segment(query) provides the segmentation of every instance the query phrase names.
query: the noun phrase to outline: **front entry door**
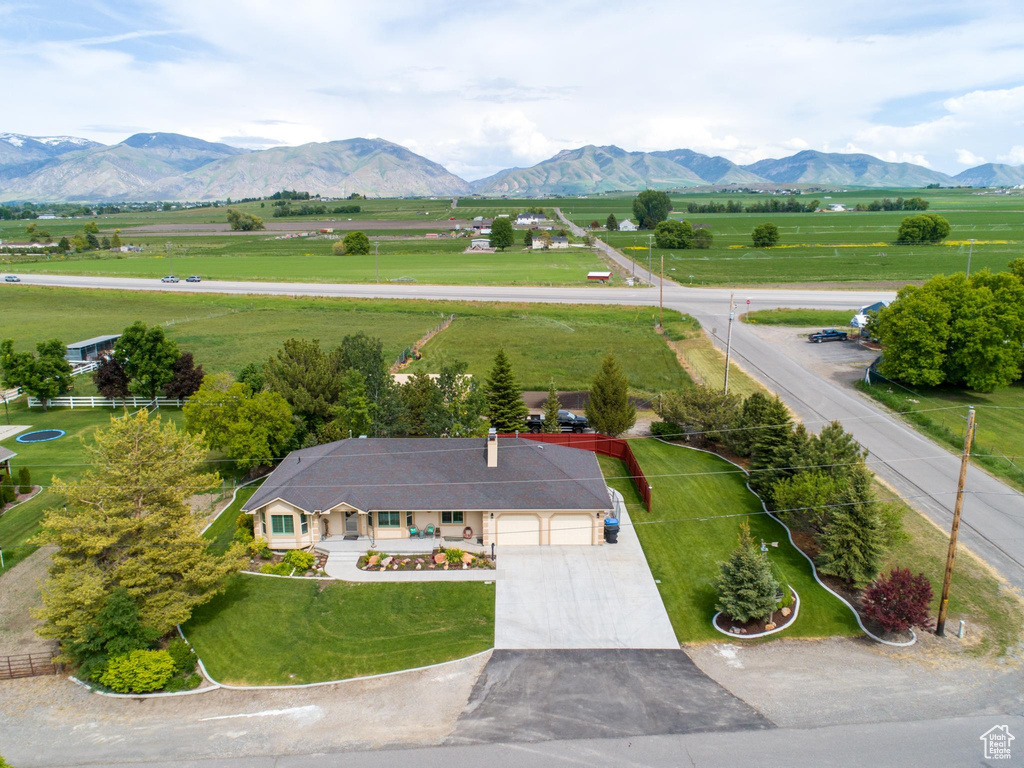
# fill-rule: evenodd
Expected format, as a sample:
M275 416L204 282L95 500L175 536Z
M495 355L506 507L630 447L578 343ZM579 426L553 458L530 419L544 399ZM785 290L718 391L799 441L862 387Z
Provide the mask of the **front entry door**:
M346 536L351 535L358 535L358 513L354 512L346 512L345 519L345 532Z

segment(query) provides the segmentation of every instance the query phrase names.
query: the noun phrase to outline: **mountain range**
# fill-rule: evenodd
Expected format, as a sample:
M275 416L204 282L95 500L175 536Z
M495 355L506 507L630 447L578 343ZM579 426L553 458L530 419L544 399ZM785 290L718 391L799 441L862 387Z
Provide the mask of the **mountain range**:
M0 132L0 200L13 201L194 201L267 196L283 189L297 189L340 198L355 193L382 197L467 195L473 193L522 197L734 185L747 186L806 185L833 187L855 186L885 188L940 186L1009 186L1024 184L1024 167L987 163L951 176L915 164L887 162L866 154L828 153L806 150L787 157L740 165L720 156L710 156L687 149L646 152L628 151L615 146L588 146L565 150L529 168L511 168L469 183L432 161L386 140L358 138L253 151L172 133L138 133L113 146L70 136L35 137Z

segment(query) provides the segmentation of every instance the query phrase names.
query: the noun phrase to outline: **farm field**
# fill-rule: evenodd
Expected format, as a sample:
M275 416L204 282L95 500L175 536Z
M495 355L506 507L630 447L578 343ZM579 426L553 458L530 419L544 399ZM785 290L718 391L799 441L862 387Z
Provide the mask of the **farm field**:
M494 638L494 585L477 582L350 583L241 575L232 578L224 592L196 610L183 629L213 679L230 684L283 685L328 681L401 670L458 659L491 648Z
M333 240L321 238L278 240L261 236L208 236L174 238L168 251L163 242L146 241L144 253L121 257L50 259L29 262L20 260L0 268L12 272L159 278L172 272L181 277L196 274L206 279L362 283L389 282L415 282L433 284L524 285L587 285L587 272L607 268L601 258L591 249L573 248L566 250L532 251L518 245L504 252L465 252L470 240L391 239L380 241L379 254L337 256L332 253Z
M857 312L856 308L844 310L800 309L779 308L775 309L754 311L740 316L741 321L754 325L790 326L797 327L845 328Z
M32 349L38 341L56 337L66 342L119 331L135 320L164 326L168 335L210 372L239 371L246 363L268 359L288 337L318 338L325 347L336 345L344 335L362 332L381 339L390 358L413 344L450 312L457 316L452 325L423 348L423 357L409 369L435 371L447 358L465 360L474 376L486 377L499 344L503 344L524 387L546 389L552 380L559 389L587 389L605 351L616 353L634 389L648 392L689 385L689 378L654 327L654 310L596 305L489 305L478 303L230 296L214 294L166 294L0 285L0 326L13 335L18 349ZM686 323L681 314L666 312L666 328Z

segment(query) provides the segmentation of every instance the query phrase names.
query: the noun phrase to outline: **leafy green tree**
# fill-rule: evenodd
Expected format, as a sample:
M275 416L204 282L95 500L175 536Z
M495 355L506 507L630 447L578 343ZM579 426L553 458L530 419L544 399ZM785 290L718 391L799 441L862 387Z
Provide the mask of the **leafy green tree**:
M110 248L113 250L118 250L122 247L122 243L120 235L120 230L116 229L114 234L110 239Z
M108 658L148 648L159 638L155 629L143 626L139 618L139 610L136 601L124 586L114 589L105 599L93 622L87 626L79 639L65 643L63 653L79 666L79 674L86 679L98 680L104 671Z
M548 393L543 405L543 423L542 428L545 433L561 433L561 428L559 421L559 412L561 405L553 381L549 386Z
M261 392L265 387L266 382L262 365L258 363L251 362L247 364L242 368L237 377L238 381L248 386L253 393Z
M126 398L130 396L129 379L123 368L116 358L108 355L101 358L98 362L98 366L92 374L92 379L100 395L106 398Z
M882 524L874 504L864 503L830 509L829 521L818 538L820 549L816 562L819 572L835 576L855 586L862 586L873 581L878 575L883 554L883 533Z
M766 248L774 246L779 242L780 237L778 227L771 223L763 223L755 227L752 233L752 240L754 248Z
M71 242L71 249L76 252L82 252L88 249L88 244L84 236L80 234L72 235Z
M67 253L71 248L71 243L66 236L63 236L58 243L57 248L59 252L63 253Z
M337 256L342 256L346 253L344 241L341 238L333 243L332 248L332 253Z
M522 398L522 389L516 380L511 364L503 348L499 347L485 390L488 407L487 413L491 426L499 432L511 432L523 429L528 410Z
M909 244L938 243L945 239L950 233L950 226L948 220L936 214L918 214L903 219L900 225L896 240L897 244Z
M99 234L99 230L98 225L95 221L89 221L84 225L84 229L83 231L87 234Z
M390 371L381 340L369 337L364 333L345 335L332 355L336 357L338 369L342 371L353 368L359 371L364 378L366 395L371 405L372 426L369 434L376 437L385 437L403 433L404 429L401 399Z
M883 376L908 383L912 386L936 386L945 380L946 347L949 337L950 310L936 295L916 286L908 285L900 289L894 302L880 311L870 325L870 333L880 340L885 352L877 368Z
M679 392L673 391L662 393L657 406L657 411L660 417L675 428L676 434L686 434L693 437L698 444L705 445L711 443L722 442L730 427L734 426L741 413L740 398L734 394L725 394L717 389L701 385L697 385Z
M342 242L345 255L366 255L370 253L371 245L369 238L362 231L353 231L345 235Z
M751 536L749 522L743 521L740 526L739 541L729 560L720 565L720 574L716 586L718 597L715 608L736 622L746 623L752 619L768 619L777 608L780 585L774 576L771 564L766 555L762 554Z
M447 415L442 394L436 383L427 373L421 371L413 374L405 385L400 390L405 408L409 435L416 437L441 437L447 425Z
M58 339L52 339L36 344L36 355L26 352L14 352L12 339L6 339L0 345L0 369L4 386L11 388L20 387L28 394L43 401L44 411L48 406L49 400L67 392L71 386L71 365L63 358L67 347Z
M532 248L533 242L533 235L532 230L527 229L524 234L524 246L527 248Z
M492 248L497 248L502 251L514 243L514 232L512 224L509 218L503 217L494 219L492 225L489 243Z
M328 354L323 351L318 340L293 339L285 340L282 348L264 364L264 371L267 387L282 396L290 406L293 413L303 424L303 434L315 434L322 425L332 417L332 409L340 394L342 374L345 369L337 354Z
M202 434L210 448L221 451L241 469L246 470L269 465L286 453L295 429L291 410L284 398L277 392L263 391L253 394L247 385L232 381L227 374L218 374L206 378L200 388L183 407L187 431L192 434Z
M956 299L945 293L943 300L951 310L949 343L945 368L946 382L981 392L990 392L999 387L1008 386L1019 379L1024 365L1024 283L1009 272L995 273L984 270L974 274L968 282L962 275L940 276L929 281L929 287L943 293L943 285L951 285Z
M655 243L659 248L674 249L688 249L693 245L694 231L692 225L687 221L680 221L672 219L663 221L657 224L654 229Z
M654 229L658 223L666 220L672 208L671 201L667 193L648 189L638 194L634 199L632 205L632 210L640 228L645 229Z
M87 641L109 596L121 586L137 602L140 623L162 636L189 619L194 608L207 602L241 566L242 553L235 548L222 556L212 554L187 499L217 483L217 475L200 472L207 453L199 437L187 435L144 409L135 414L111 419L109 426L97 430L87 452L91 468L73 483L56 477L51 488L62 502L45 512L39 541L57 545L47 579L42 589L43 606L34 614L44 622L38 634L59 640L64 646Z
M262 218L245 212L229 209L226 214L231 230L236 231L254 231L266 229Z
M713 242L713 235L711 229L705 226L695 228L693 234L692 247L696 249L709 249Z
M1008 266L1009 272L1015 276L1024 283L1024 258L1016 258L1009 263Z
M618 221L614 213L610 213L606 220L606 229L609 231L618 231L619 227Z
M172 366L172 376L170 380L164 387L164 395L169 398L176 399L184 399L193 395L200 387L205 375L201 365L196 367L192 352L183 352Z
M636 420L636 409L628 395L628 380L613 354L608 353L604 358L590 389L589 398L585 411L590 424L596 431L615 437L632 428Z
M467 374L468 365L460 360L442 366L437 380L446 412L446 426L443 434L452 437L481 436L486 428L485 418L488 406L486 396L473 377Z
M779 516L791 527L800 530L808 530L820 533L829 519L830 505L840 503L849 495L844 492L844 481L829 474L827 468L800 472L792 476L783 478L775 483L771 492L774 508L779 511Z
M373 426L373 406L366 393L365 376L359 371L351 367L342 375L341 390L332 412L333 418L321 431L320 436L323 443L371 433Z
M114 356L120 364L129 379L131 391L150 398L156 398L163 387L171 381L174 375L174 365L180 356L176 343L166 338L164 331L159 325L148 328L144 322L137 321L125 329L115 343Z

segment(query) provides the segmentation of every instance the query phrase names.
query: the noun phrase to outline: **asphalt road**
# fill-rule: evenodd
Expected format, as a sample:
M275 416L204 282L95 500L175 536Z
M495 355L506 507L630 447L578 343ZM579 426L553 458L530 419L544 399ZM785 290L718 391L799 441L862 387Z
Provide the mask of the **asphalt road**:
M840 386L802 364L786 349L763 343L748 326L736 322L733 334L733 358L778 395L814 430L830 420L839 420L870 453L875 471L940 526L949 529L960 459L922 436L855 391ZM22 275L22 284L109 289L215 293L547 303L590 303L656 306L660 298L656 275L649 276L656 287L634 288L593 287L463 286L289 283L233 281L207 281L197 284L164 284L152 279L45 275ZM991 564L1012 584L1024 588L1024 496L973 466L969 473L960 540ZM739 290L736 297L742 311L782 307L851 308L894 297L890 291L769 288ZM719 346L724 348L731 289L697 289L664 283L664 306L694 315ZM630 263L622 255L608 248L608 257ZM17 290L17 284L0 283L6 290Z

